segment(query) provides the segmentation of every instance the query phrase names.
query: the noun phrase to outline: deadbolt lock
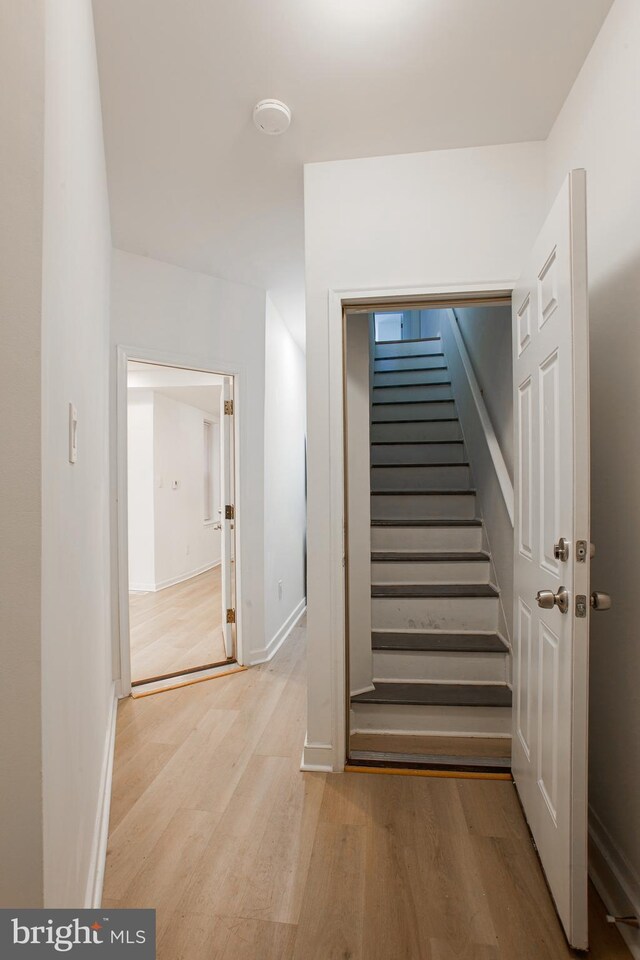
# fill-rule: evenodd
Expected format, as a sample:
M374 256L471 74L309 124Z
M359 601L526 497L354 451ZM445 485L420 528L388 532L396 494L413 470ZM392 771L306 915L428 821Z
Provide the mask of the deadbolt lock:
M539 606L543 609L551 610L556 605L561 613L566 614L569 607L569 593L565 587L561 586L556 594L551 590L541 590L537 592L536 600Z
M569 542L562 536L554 546L554 558L562 562L566 562L569 558Z

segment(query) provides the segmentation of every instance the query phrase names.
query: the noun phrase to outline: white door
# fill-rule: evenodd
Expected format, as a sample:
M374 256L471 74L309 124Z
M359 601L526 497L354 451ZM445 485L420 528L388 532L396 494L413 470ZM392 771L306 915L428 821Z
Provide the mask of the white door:
M220 456L221 480L221 522L222 526L221 551L222 614L224 642L226 655L229 658L236 656L235 593L235 503L233 381L232 377L224 377L220 403Z
M587 739L590 531L589 494L589 380L585 171L575 170L567 178L538 237L513 296L514 404L516 426L514 620L514 648L513 775L546 877L569 942L576 948L587 948ZM562 537L567 541L566 553L558 546Z

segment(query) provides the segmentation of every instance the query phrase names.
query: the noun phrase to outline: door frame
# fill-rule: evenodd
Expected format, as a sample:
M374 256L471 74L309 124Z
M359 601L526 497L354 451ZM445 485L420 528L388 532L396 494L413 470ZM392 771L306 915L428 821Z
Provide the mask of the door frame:
M332 726L331 765L316 761L316 747L321 747L323 754L328 745L306 744L302 769L319 769L344 770L348 755L349 712L350 708L348 677L348 627L347 586L348 566L346 561L347 531L345 450L345 385L346 363L345 336L345 312L346 308L363 309L414 305L459 298L488 297L492 294L511 295L517 280L503 280L457 283L453 282L401 288L329 289L328 297L329 385L328 391L329 411L329 442L330 488L328 517L330 550L330 634L332 673L331 706Z
M127 451L128 433L127 379L128 361L139 361L163 366L234 377L234 429L235 491L236 518L235 522L236 608L236 661L243 665L241 582L241 511L239 502L240 450L239 417L244 376L242 371L222 361L213 365L200 363L191 358L152 349L117 345L116 374L116 549L118 616L116 648L118 664L117 689L119 698L129 697L132 691L129 595L128 500L128 456Z

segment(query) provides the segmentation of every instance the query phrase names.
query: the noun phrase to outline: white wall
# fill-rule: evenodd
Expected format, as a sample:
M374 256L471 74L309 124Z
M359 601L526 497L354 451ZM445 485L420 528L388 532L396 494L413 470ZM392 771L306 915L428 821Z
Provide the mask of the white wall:
M636 418L640 407L640 191L637 178L640 167L640 6L636 0L616 0L548 139L548 206L570 167L582 166L587 170L591 356L592 490L592 538L597 548L592 567L592 588L611 592L614 603L611 612L592 616L590 714L590 793L592 833L611 870L608 881L618 892L618 908L640 913L640 699L640 653L636 602L640 564L640 448ZM625 934L634 939L636 956L640 956L640 934L629 929ZM608 869L600 856L603 874Z
M240 469L237 530L241 553L239 568L242 592L242 607L239 612L244 641L244 661L250 663L265 646L264 593L264 473L265 293L259 289L232 283L115 249L112 264L112 304L111 327L112 363L112 523L115 524L116 470L115 349L118 344L130 347L133 355L144 354L147 359L162 359L182 365L238 374L237 408L240 426L239 465ZM117 559L112 553L114 569L117 575Z
M305 597L304 562L306 543L305 459L306 410L305 397L305 359L268 295L266 305L265 351L264 442L264 537L265 555L264 578L265 613L265 647L260 656L266 656L273 652L291 621L303 608ZM282 599L279 598L278 581L282 581Z
M340 399L332 395L333 413L328 396L341 361L337 347L330 358L328 291L497 283L515 279L544 214L544 144L540 142L306 165L305 170L306 274L307 288L307 374L309 489L308 531L309 543L309 684L306 762L310 765L339 765L342 749L340 728L335 723L343 704L336 702L343 641L336 633L336 588L342 582L341 531Z
M0 85L0 243L0 316L2 324L2 349L0 353L0 416L2 427L0 549L2 664L0 671L0 828L0 907L40 906L43 895L40 677L41 673L40 603L41 509L41 321L44 68L44 5L38 0L0 5L0 61L3 81Z
M209 569L220 560L220 533L213 524L204 522L204 421L209 418L204 411L155 392L153 422L153 471L155 527L155 570L154 589L161 589ZM178 488L173 490L172 483L176 479Z
M92 895L93 873L97 865L97 832L114 694L111 664L109 591L108 340L111 243L99 89L90 0L46 0L46 80L42 340L42 699L45 904L61 907L82 906ZM76 404L79 419L77 464L68 462L68 402Z
M512 482L514 460L513 415L512 334L511 310L509 306L488 306L456 308L459 329L468 352Z
M154 590L156 582L155 564L154 483L154 393L149 390L129 390L128 395L128 447L127 456L128 478L128 515L129 585L131 590Z

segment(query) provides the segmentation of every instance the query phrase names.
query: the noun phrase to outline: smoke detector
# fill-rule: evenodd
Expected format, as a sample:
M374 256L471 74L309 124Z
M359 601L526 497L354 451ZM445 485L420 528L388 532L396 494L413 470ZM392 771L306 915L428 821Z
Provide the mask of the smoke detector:
M291 112L288 106L279 100L271 99L264 99L257 103L253 111L253 117L254 123L258 130L268 135L273 136L279 135L285 132L289 127L291 120Z

